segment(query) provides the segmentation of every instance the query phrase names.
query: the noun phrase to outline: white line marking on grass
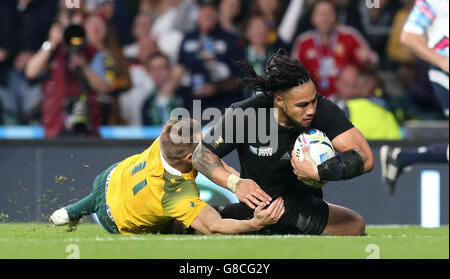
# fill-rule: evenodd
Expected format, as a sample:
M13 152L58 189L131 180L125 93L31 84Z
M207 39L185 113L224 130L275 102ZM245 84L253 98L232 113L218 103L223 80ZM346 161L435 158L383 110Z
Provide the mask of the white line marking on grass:
M225 240L248 239L254 239L258 240L269 239L300 239L314 237L317 239L353 239L357 240L368 239L448 239L448 236L416 235L412 235L408 236L403 234L401 235L379 235L357 236L321 236L299 235L262 236L252 235L230 236L232 235L222 236L215 235L193 236L162 236L158 235L144 236L130 236L108 237L82 238L51 239L46 240L42 239L22 239L0 238L0 242L9 242L13 241L30 242L70 242L74 243L79 242L103 242L126 241L150 241L154 240L161 241L182 241L205 240Z

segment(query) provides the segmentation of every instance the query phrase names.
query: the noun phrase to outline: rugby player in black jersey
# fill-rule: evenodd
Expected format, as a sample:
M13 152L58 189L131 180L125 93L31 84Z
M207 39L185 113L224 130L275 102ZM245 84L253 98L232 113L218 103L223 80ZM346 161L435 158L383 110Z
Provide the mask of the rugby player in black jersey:
M265 232L279 234L341 235L363 235L365 231L365 221L362 216L353 210L326 202L323 198L322 189L310 187L300 181L306 179L332 181L351 179L373 169L373 154L366 140L359 130L352 125L338 107L324 97L317 93L315 84L306 68L297 60L292 60L283 51L279 51L268 60L265 74L258 76L250 65L245 64L249 75L241 80L246 87L262 93L234 105L208 133L193 154L193 164L195 168L217 184L236 193L240 203L226 205L220 212L223 218L247 219L252 217L254 208L261 202L269 203L280 195L285 200L285 213L279 221ZM325 133L339 154L317 166L310 160L299 161L292 152L295 141L300 133L314 127ZM220 159L235 149L237 150L241 167L241 173L222 163ZM244 131L259 135L261 129L265 129L271 139L268 143L250 134L238 139L242 126ZM256 123L245 111L263 109L268 112L264 115L256 113ZM269 128L271 120L276 122L275 131ZM268 125L257 125L262 121Z

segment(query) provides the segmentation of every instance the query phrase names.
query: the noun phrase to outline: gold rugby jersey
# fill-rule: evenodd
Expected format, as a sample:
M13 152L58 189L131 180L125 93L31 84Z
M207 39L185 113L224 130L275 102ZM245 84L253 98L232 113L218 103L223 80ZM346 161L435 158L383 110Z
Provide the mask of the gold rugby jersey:
M108 185L106 196L106 201L116 225L120 232L124 234L132 234L165 232L173 219L177 219L189 227L207 203L200 199L198 186L194 181L198 171L194 169L187 173L183 173L171 167L164 159L160 150L158 137L149 148L142 153L130 157L120 162L112 172Z

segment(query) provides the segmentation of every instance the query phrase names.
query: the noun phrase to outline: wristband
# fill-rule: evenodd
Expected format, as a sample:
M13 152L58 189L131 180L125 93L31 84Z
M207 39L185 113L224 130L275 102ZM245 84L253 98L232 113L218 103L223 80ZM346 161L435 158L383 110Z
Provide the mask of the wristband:
M227 188L234 193L236 192L237 185L241 180L242 179L233 174L231 174L228 178L227 184Z

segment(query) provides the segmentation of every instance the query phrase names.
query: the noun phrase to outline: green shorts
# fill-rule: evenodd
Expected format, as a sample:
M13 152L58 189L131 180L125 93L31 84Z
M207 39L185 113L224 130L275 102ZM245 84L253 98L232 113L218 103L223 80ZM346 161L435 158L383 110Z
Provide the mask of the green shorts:
M93 192L95 197L96 205L95 211L99 220L100 224L104 227L104 229L111 233L120 233L109 211L109 208L106 202L106 184L108 176L112 170L116 167L118 163L116 163L111 166L98 175L95 179L93 185Z

